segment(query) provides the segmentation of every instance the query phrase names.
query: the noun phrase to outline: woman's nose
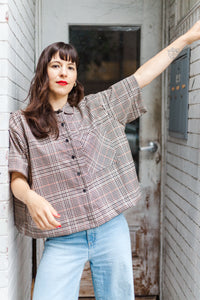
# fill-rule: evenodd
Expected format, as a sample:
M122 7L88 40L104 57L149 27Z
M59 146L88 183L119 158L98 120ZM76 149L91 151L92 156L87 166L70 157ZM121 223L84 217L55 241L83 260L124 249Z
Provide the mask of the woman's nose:
M67 68L66 67L62 67L61 70L61 75L66 76L67 76L68 72L67 74Z

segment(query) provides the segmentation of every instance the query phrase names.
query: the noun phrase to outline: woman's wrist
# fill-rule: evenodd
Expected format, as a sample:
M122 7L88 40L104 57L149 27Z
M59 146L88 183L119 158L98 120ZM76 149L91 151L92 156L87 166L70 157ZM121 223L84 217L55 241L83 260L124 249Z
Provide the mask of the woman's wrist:
M181 38L184 45L184 47L190 45L192 43L193 43L192 37L187 33L189 32L187 32L180 37Z
M22 201L27 205L31 202L32 202L35 196L37 195L36 192L30 189L26 189L28 190L24 193Z

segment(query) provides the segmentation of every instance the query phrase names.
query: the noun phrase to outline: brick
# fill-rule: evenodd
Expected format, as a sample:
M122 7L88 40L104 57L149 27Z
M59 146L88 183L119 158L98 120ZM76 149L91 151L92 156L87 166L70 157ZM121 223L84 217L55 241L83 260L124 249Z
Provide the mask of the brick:
M6 166L0 166L0 184L3 183L1 184L5 184L9 183L10 179L8 175L8 167Z
M0 166L7 166L8 164L8 154L9 150L8 149L0 148Z
M7 235L8 233L8 220L6 219L0 219L0 236L3 235Z
M9 70L7 76L10 80L17 83L21 88L28 87L30 86L30 79L26 77L24 69L28 67L21 62L23 61L17 61L19 60L18 58L14 65L9 62L7 62L8 70ZM27 88L27 92L28 92L28 88ZM29 75L32 74L31 72ZM21 67L18 66L20 65Z
M0 78L0 93L1 95L4 94L6 95L8 91L8 88L9 84L7 78Z
M190 92L192 90L199 90L200 86L200 75L197 75L197 76L190 78L189 83L189 88Z
M193 49L191 51L190 63L192 63L198 60L199 60L200 46L198 46Z
M184 183L178 181L179 179L172 176L171 177L169 173L166 177L166 185L168 186L178 194L185 200L190 202L197 210L200 210L200 206L198 192L198 186L196 190L192 190L192 192L186 185L185 187ZM197 215L198 217L198 212ZM167 187L166 188L167 190Z
M1 147L6 148L10 147L9 146L9 138L8 131L4 130L6 131L0 131L0 135Z
M9 122L10 114L8 113L0 113L0 118L1 130L8 130L9 126Z
M0 112L7 113L9 113L17 110L18 108L19 110L20 102L15 99L6 95L0 95Z
M171 223L174 225L175 224L177 225L173 227L177 228L177 232L180 225L177 224L182 224L182 229L189 237L187 240L188 243L190 243L190 238L193 242L195 241L199 248L199 242L197 237L195 237L195 233L199 231L199 229L198 222L195 222L192 218L191 212L196 210L195 209L191 207L193 206L186 205L182 208L182 203L187 203L182 198L173 191L169 189L168 196L169 201L168 199L167 205L168 209L170 209L173 214L176 221ZM184 234L181 235L184 236Z
M179 285L177 281L177 277L173 274L175 274L175 269L173 268L175 268L171 262L171 264L167 263L169 264L166 264L166 270L171 280L172 283L173 281L173 288L175 292L175 293L173 296L175 297L171 299L175 300L175 299L177 300L186 299L184 294L183 291L183 290Z
M182 291L185 295L186 298L181 298L184 299L194 299L194 292L191 288L191 283L192 281L192 286L195 286L195 281L194 283L193 278L191 278L189 273L187 271L183 266L176 254L171 247L168 247L168 254L170 258L170 262L169 263L170 267L174 272L174 269L178 270L176 273L176 280L179 287L180 289L183 284L185 288ZM180 297L180 294L179 295Z
M7 19L6 19L8 16L8 5L6 4L1 4L0 2L0 23L5 22L7 23Z
M3 254L7 254L8 252L8 236L1 236L0 234L0 255Z
M172 177L177 178L178 178L179 183L181 181L183 185L187 186L190 190L197 190L198 184L199 184L197 179L194 178L187 174L182 172L176 168L171 165L168 164L167 167L167 173L171 175Z
M9 201L10 197L10 191L9 184L1 184L0 187L0 201Z
M8 284L8 272L6 271L0 271L0 288L5 288Z
M197 179L198 179L198 175L199 167L198 165L184 159L179 157L175 154L168 153L167 156L167 162L172 165L173 165L181 171L182 171L187 174Z
M199 75L200 73L200 60L199 59L197 60L190 65L190 76L192 76Z
M193 119L195 118L200 120L200 103L198 104L194 103L196 104L189 105L189 109L188 116L189 118L193 118ZM200 132L200 131L198 132L199 134Z
M5 59L0 59L0 77L8 77L8 61Z
M0 299L5 300L9 299L8 296L8 289L6 286L5 288L1 288L0 291Z
M1 37L1 41L7 41L8 39L8 34L9 28L7 23L0 23L0 27Z
M23 28L28 26L25 24L24 23L22 17L21 17L17 8L14 3L14 1L10 1L9 5L10 7L10 11L9 18L10 18L9 22L11 27L9 28L18 39L22 47L26 47L26 49L25 50L30 57L34 55L34 42L33 37L28 34L28 36L26 36L23 32L27 30Z
M196 91L191 91L189 94L189 104L199 104L200 103L199 90L194 90Z
M30 0L26 1L23 1L23 3L25 10L27 13L27 15L32 24L35 25L35 2L34 2Z
M8 59L8 41L0 41L0 50L1 48L0 55L0 59Z
M166 232L166 240L169 240L171 245L174 247L172 240L170 242L170 238L174 240L179 248L177 251L177 254L181 253L181 255L186 257L186 261L187 260L191 263L189 264L193 264L192 257L193 259L196 255L192 248L184 239L178 231L174 227L170 222L170 216L171 212L170 211L166 209L167 215L166 220L165 218L166 223L165 223L167 227Z
M0 202L0 219L6 219L8 216L8 202Z
M189 119L188 122L188 132L193 133L200 134L200 119Z
M167 149L170 153L174 153L178 156L183 158L194 163L197 163L199 158L199 149L197 148L198 149L193 148L186 144L178 144L171 142L173 141L168 141L167 145ZM188 143L186 142L184 141L184 143Z
M4 271L8 269L8 255L0 255L0 271L3 271L4 269Z

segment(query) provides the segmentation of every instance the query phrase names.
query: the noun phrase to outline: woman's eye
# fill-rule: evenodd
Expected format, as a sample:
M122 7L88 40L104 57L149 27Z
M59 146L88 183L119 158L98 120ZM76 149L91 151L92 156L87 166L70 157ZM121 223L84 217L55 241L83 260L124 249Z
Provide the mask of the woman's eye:
M75 70L75 68L71 66L69 66L69 70Z
M52 64L52 68L59 68L61 66L59 65L55 65L57 64L53 65Z

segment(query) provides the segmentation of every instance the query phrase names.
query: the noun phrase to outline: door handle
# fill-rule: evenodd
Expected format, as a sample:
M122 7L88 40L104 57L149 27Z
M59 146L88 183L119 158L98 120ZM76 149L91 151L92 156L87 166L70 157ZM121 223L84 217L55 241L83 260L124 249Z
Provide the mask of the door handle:
M157 143L152 141L148 143L150 144L149 145L144 147L139 147L139 150L142 151L148 151L152 153L155 153L157 151L158 147Z

